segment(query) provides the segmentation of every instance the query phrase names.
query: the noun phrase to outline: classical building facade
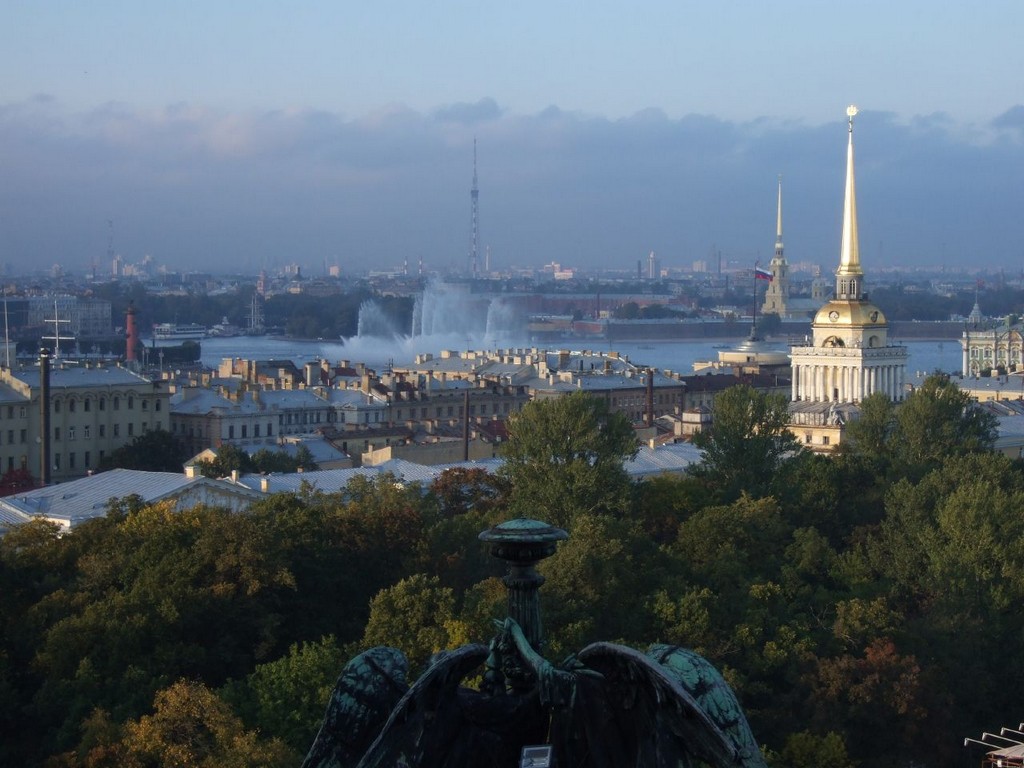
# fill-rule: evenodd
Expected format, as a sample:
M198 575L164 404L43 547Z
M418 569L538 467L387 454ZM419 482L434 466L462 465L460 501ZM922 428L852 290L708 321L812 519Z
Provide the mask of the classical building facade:
M811 344L791 348L792 373L791 412L794 432L809 446L834 448L841 439L842 425L857 414L853 407L877 391L894 401L903 400L906 377L907 347L890 343L886 318L880 309L868 300L859 253L854 173L853 124L856 108L850 106L846 181L840 263L836 273L834 297L818 310L813 320Z
M964 376L977 376L995 371L1005 374L1022 370L1022 361L1024 361L1024 324L1004 324L987 328L969 327L964 330L961 341L962 353L962 372Z
M50 480L60 482L84 476L96 468L104 457L149 430L169 429L169 394L162 385L118 366L69 365L57 362L50 372L48 449L50 458ZM4 368L0 369L0 473L24 467L36 478L40 478L43 437L41 429L42 390L39 367Z

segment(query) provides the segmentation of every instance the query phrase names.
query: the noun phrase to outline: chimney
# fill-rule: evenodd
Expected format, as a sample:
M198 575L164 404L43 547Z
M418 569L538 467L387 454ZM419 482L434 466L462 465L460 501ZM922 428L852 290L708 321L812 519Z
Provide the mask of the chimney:
M50 351L44 347L39 350L40 372L40 483L44 487L50 484L51 474L50 463L51 459L50 442L51 437L50 428Z

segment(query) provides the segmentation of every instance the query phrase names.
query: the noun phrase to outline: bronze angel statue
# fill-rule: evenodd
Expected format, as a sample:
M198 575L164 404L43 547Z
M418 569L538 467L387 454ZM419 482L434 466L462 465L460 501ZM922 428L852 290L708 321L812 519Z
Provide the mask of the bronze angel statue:
M488 645L473 644L437 654L419 680L407 684L407 661L397 649L377 647L362 653L345 666L328 706L324 722L302 768L463 768L544 765L566 768L682 768L701 763L717 767L762 768L766 765L736 697L716 669L695 652L674 646L654 645L645 653L613 643L593 643L557 667L543 657L538 591L543 579L533 567L555 551L556 542L567 537L565 532L534 520L516 519L486 531L479 537L491 545L492 554L509 562L509 617L497 623L497 633ZM480 689L465 688L461 682L484 670ZM542 761L531 762L530 748L547 744Z

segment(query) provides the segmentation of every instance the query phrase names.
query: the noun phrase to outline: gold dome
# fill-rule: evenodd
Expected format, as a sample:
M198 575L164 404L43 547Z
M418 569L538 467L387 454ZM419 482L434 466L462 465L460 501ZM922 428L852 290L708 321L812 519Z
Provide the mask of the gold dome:
M878 307L868 301L850 301L832 300L819 309L814 318L813 325L824 327L834 326L839 327L886 327L887 323L884 315Z

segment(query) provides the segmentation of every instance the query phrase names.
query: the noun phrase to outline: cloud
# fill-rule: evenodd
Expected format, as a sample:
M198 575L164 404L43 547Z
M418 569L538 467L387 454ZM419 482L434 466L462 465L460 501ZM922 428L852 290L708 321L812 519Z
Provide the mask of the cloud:
M502 114L502 110L493 98L485 97L474 103L458 103L437 108L433 113L433 117L440 122L450 122L468 125L499 119Z
M320 265L325 258L353 271L422 258L429 269L462 266L468 253L473 140L478 142L481 244L491 247L495 266L560 263L627 269L653 249L666 266L687 267L714 248L742 262L769 255L775 239L775 177L783 173L787 257L832 268L837 258L846 137L844 120L816 126L767 120L736 122L698 113L674 119L654 108L618 120L566 111L554 105L534 114L510 114L488 98L420 113L398 104L354 119L326 110L300 109L240 112L186 103L149 111L113 103L75 114L49 98L0 105L0 260L24 269L60 262L77 269L106 254L107 219L115 219L115 246L130 262L149 252L175 268L248 268L292 262ZM1024 146L992 138L991 130L1018 131L1024 126L1024 107L1012 107L989 126L975 130L936 113L901 123L892 114L864 111L855 126L862 253L867 269L883 264L1016 265L1024 233L1017 213Z
M1011 129L1019 132L1024 130L1024 105L1015 105L1000 115L995 118L992 122L993 127L1000 129Z

